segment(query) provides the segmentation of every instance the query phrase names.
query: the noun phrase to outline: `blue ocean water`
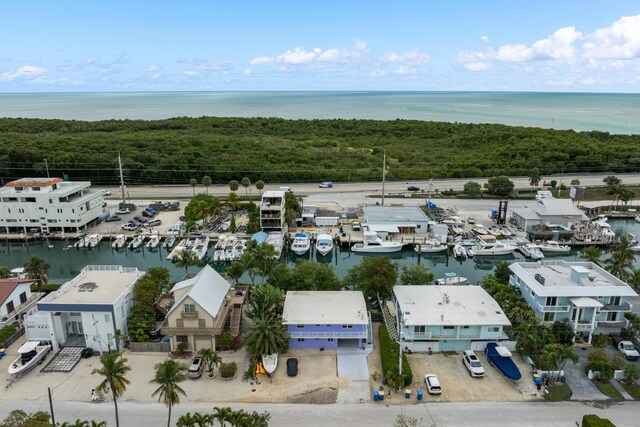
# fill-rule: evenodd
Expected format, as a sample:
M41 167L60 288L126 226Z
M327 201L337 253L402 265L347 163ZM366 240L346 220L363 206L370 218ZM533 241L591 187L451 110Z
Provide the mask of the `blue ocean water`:
M409 119L453 122L490 123L560 129L597 130L613 133L634 134L640 133L640 94L473 92L149 92L131 93L44 93L0 94L0 117L21 117L87 120L118 119L158 119L181 116L276 117L291 119L321 119L325 118L390 120L395 119Z

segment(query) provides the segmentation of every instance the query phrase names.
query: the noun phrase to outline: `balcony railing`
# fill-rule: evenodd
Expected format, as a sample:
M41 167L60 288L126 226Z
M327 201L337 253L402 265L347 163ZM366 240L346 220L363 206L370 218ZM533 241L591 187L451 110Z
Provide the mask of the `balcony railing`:
M187 312L183 311L181 312L181 316L183 319L186 318L197 318L198 316L198 312L197 310L194 312Z
M11 321L12 323L14 318L27 308L32 305L46 294L43 292L33 292L29 298L23 303L16 307L10 312L0 318L0 324Z
M364 331L354 332L345 332L341 331L331 332L304 331L289 331L290 338L367 338L367 330Z
M542 305L538 303L539 310L542 312L568 312L571 308L567 305Z
M631 307L630 303L626 302L625 302L621 304L606 304L599 310L602 311L630 311Z
M571 325L575 331L589 331L593 329L591 321L581 321L583 320L576 322L575 321L571 321Z

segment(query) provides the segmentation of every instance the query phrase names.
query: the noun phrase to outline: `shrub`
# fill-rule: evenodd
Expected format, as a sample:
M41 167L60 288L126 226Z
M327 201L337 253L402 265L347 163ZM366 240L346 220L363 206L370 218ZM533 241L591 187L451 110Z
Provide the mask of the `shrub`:
M81 357L87 359L85 358L89 358L93 356L93 349L91 348L84 348L81 352Z
M7 341L17 330L16 326L8 325L0 329L0 346L4 346L5 341Z
M223 378L233 378L236 374L237 370L237 366L235 362L230 362L232 363L223 363L219 369L220 375Z
M612 340L609 336L601 334L597 334L592 340L592 345L597 348L604 348L612 344Z
M181 354L186 352L188 349L188 344L183 342L181 342L177 344L176 348L177 352Z
M411 384L413 380L413 376L412 371L405 354L403 354L403 370L404 384L397 384L398 376L398 360L399 344L391 340L385 325L380 325L379 330L379 334L381 361L384 376L387 382L391 386L407 386Z
M600 418L600 417L594 414L588 414L583 416L582 423L582 427L616 427L613 423L607 419Z
M231 349L232 347L233 341L233 337L229 331L226 331L221 335L219 340L217 340L219 347L220 350L227 351Z

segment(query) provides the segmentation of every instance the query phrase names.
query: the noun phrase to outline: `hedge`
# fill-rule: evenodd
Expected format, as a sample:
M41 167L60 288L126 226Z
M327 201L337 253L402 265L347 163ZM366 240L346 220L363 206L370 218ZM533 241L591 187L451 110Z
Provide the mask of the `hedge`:
M0 346L4 345L4 344L17 330L16 326L8 325L0 329Z
M237 370L237 366L235 362L230 362L232 363L223 363L219 369L221 377L224 378L233 378L236 374Z
M389 372L398 372L398 361L399 343L393 342L388 333L386 326L383 323L379 328L380 351L382 368L384 377ZM404 353L402 358L403 372L405 381L404 386L407 386L411 384L413 380L413 374L409 363Z
M600 417L594 414L588 414L583 416L582 427L616 427L613 423L607 419L600 418Z

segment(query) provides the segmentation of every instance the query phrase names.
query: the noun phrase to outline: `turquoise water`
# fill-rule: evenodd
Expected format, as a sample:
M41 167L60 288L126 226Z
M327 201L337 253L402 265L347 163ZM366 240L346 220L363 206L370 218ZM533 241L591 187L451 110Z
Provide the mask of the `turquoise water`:
M0 117L19 117L87 120L118 119L159 119L179 116L278 117L289 119L320 119L324 118L361 119L410 119L453 122L491 123L561 129L596 130L627 134L640 133L640 94L543 93L477 92L156 92L143 93L72 93L0 94Z
M167 253L164 249L154 252L141 248L134 252L116 251L111 248L109 242L103 241L98 247L91 249L65 249L72 242L53 241L49 242L32 242L28 244L21 242L0 244L0 264L12 268L24 265L31 255L35 255L47 260L52 266L49 279L54 282L60 282L73 278L85 266L91 264L118 265L137 267L142 271L155 266L167 267L170 271L172 281L179 281L184 274L184 269L178 269L171 262L166 260ZM512 256L498 257L483 257L475 259L459 260L447 255L427 256L418 256L413 250L405 249L400 253L392 254L391 258L401 266L422 263L432 271L436 278L444 277L445 272L453 272L468 278L470 282L480 281L486 274L491 274L496 264L502 261L522 261L526 259L518 252ZM339 277L343 278L349 268L359 263L364 255L353 254L346 248L337 250L332 255L312 260L332 266ZM632 220L611 220L612 227L619 236L628 232L640 235L640 225ZM282 262L293 265L303 259L310 259L309 255L300 257L290 252L283 256ZM573 250L568 255L546 256L553 259L580 260L581 250ZM209 264L219 271L224 271L226 264ZM214 250L210 248L208 254L211 258ZM199 267L191 267L191 271L197 271ZM640 263L636 262L636 268L640 268ZM248 276L243 279L248 282Z

